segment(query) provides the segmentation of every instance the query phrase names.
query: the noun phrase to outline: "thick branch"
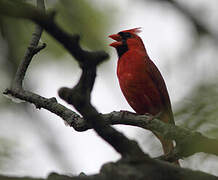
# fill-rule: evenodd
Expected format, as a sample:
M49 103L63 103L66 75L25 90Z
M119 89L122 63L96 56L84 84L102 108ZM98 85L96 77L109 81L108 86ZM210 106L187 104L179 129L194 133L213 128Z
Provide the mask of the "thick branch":
M150 121L151 117L144 115L137 115L133 113L119 112L113 112L106 114L101 114L102 121L112 125L128 125L135 126L154 131L169 139L175 140L179 143L176 150L169 155L160 157L160 159L171 161L192 155L198 152L203 152L211 154L218 155L218 140L209 138L206 137L197 132L194 132L188 129L182 128L177 126L173 126L162 122L157 119ZM38 108L43 108L57 115L63 119L63 120L77 131L85 131L92 128L91 124L86 120L76 113L62 105L57 102L55 98L46 98L38 95L31 92L25 91L21 91L15 92L8 89L3 93L12 95L12 96L30 103L32 103Z
M150 121L151 117L144 115L137 115L133 113L119 112L113 112L106 114L101 114L102 121L112 125L128 125L140 127L144 129L149 129L147 130L155 131L163 136L168 139L177 140L178 144L176 151L166 156L161 157L161 159L171 161L192 155L198 152L203 152L211 154L218 155L218 140L209 138L206 137L197 132L194 132L188 129L183 128L164 123L156 119ZM55 98L46 98L33 93L28 91L19 91L15 92L8 89L4 93L33 104L38 108L43 108L61 117L63 120L77 131L85 131L92 128L91 124L87 122L88 121L81 117L76 113L62 105L57 102Z
M211 154L218 155L218 141L217 139L207 138L208 137L202 135L201 133L192 131L189 129L184 128L169 124L163 122L157 119L155 119L149 120L152 118L145 115L137 115L132 113L114 112L113 112L108 114L102 115L104 120L109 122L111 124L120 124L137 126L146 129L150 130L159 134L163 137L167 139L175 140L177 142L177 146L175 150L176 151L166 157L165 156L165 160L169 160L173 161L174 159L173 158L179 159L185 157L187 157L194 154L195 153L199 152L203 152Z
M147 179L152 180L204 180L217 180L217 177L209 174L198 171L194 171L187 169L177 167L170 164L157 161L153 160L149 163L142 158L141 160L137 161L119 161L115 163L109 163L104 165L101 169L100 173L98 174L86 176L74 176L74 177L53 173L49 175L46 179L30 178L24 177L26 178L14 177L0 176L0 180L110 180L114 179L119 180L143 180Z
M104 121L102 117L92 105L91 106L90 100L90 96L91 90L95 81L96 67L94 66L95 67L84 68L81 76L80 80L77 85L73 88L72 89L64 87L59 90L59 96L63 99L70 104L72 104L80 113L83 117L93 128L98 134L101 137L107 142L119 153L124 157L141 157L145 156L145 155L139 147L137 143L135 141L131 141L127 138L121 133L117 131L109 125L107 121ZM85 64L84 67L88 67Z
M211 154L218 155L218 140L216 139L209 138L205 136L198 132L192 131L189 129L184 128L165 123L157 119L153 119L146 115L138 115L133 113L123 112L117 112L113 112L108 114L102 114L101 116L103 120L112 125L118 125L116 124L124 125L128 125L140 127L155 132L165 138L177 141L177 146L174 152L166 156L160 158L166 160L174 162L176 158L178 159L192 155L198 152L203 152ZM92 128L90 124L86 123L88 122L82 118L77 118L71 126L78 131L84 131L88 129Z
M57 115L67 122L69 124L75 124L75 126L78 126L74 123L79 123L80 125L80 121L83 120L80 116L71 110L62 105L58 103L55 97L51 98L46 98L31 92L22 90L14 91L15 90L6 89L4 93L4 94L12 96L30 103L32 103L34 104L36 108L43 108Z

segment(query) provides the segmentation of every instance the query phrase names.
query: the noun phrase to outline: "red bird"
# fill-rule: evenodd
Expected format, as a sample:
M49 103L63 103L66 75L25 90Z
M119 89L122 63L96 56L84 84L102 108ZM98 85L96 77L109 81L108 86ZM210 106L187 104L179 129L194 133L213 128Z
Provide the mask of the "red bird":
M154 115L160 114L160 118L163 122L168 123L175 124L171 106L171 104L167 89L163 78L160 72L153 62L152 62L147 53L142 40L137 34L141 31L140 28L138 28L127 30L122 31L117 34L110 35L109 37L116 41L109 45L116 49L118 56L117 76L118 76L120 87L126 99L130 106L134 109L136 113L142 115L148 113ZM162 145L164 153L165 154L169 153L173 148L173 142L168 140L164 139L156 134L160 141Z

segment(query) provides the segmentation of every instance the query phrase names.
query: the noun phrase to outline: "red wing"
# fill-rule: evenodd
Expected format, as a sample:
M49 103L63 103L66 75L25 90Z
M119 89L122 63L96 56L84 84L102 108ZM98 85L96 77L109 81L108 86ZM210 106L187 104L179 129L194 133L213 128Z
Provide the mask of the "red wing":
M145 69L149 72L148 73L156 86L160 94L162 101L163 104L166 109L166 110L170 117L170 123L173 123L174 125L174 120L172 111L171 104L169 96L166 85L162 76L160 72L154 63L149 59L150 60L146 60L147 68Z

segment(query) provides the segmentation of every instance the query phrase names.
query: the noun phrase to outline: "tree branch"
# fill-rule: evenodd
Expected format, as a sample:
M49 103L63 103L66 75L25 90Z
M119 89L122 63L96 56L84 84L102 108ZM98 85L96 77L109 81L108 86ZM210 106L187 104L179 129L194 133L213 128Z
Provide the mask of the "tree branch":
M190 170L189 169L179 168L178 166L174 166L168 163L165 163L153 160L149 164L146 159L142 159L138 161L134 161L122 160L115 163L109 163L104 165L101 169L99 174L97 174L86 176L76 176L72 177L72 176L63 175L52 173L45 179L31 178L27 177L21 178L23 177L14 177L0 176L0 180L109 180L113 179L120 180L143 180L147 179L152 180L171 180L169 179L178 180L182 179L187 180L217 180L217 177L203 172Z
M34 55L38 52L46 47L46 44L42 44L44 45L38 47L38 44L41 37L42 32L42 28L38 25L37 26L36 24L35 31L32 35L32 37L29 45L26 51L23 59L18 67L11 89L20 89L22 88L22 84L28 67ZM43 12L45 12L45 7L44 0L37 0L37 8L38 8Z
M155 132L160 135L164 138L174 140L177 142L177 146L174 151L167 155L159 157L159 159L166 160L172 162L178 159L184 158L194 154L198 152L204 152L209 154L213 154L218 156L218 139L209 138L205 136L198 132L192 131L188 129L173 125L165 123L157 119L152 119L152 116L142 115L138 115L134 113L122 112L124 111L118 112L114 112L116 111L106 114L101 114L102 119L109 124L114 125L128 125L135 126ZM75 130L80 131L84 131L92 128L90 124L84 119L80 117L78 117L70 124Z
M96 73L96 66L108 57L106 53L102 51L96 52L89 52L82 49L79 44L79 35L72 35L68 34L61 29L54 21L54 15L44 13L29 5L24 3L17 2L16 0L11 3L7 1L1 0L0 3L1 6L6 6L11 8L11 13L3 11L7 15L20 17L29 19L33 21L42 27L65 47L69 52L73 56L74 56L82 69L82 74L80 80L76 86L72 89L66 88L62 88L59 92L59 96L75 107L92 126L100 136L110 144L123 156L135 155L139 156L144 154L139 147L135 141L131 141L126 138L122 133L120 133L103 121L101 117L95 108L91 105L90 100L90 94L95 81ZM13 89L5 91L5 94L9 94L13 95L18 94L17 92L13 92ZM23 93L18 95L23 96L23 98L27 98L22 95L34 95L20 90L18 91ZM21 6L14 11L15 7L14 4L18 4ZM34 99L32 97L28 96L30 99ZM46 101L47 99L40 98ZM41 105L46 106L44 103Z
M63 99L70 104L72 104L80 113L86 121L90 124L100 137L101 137L113 147L116 151L122 155L122 157L135 157L133 158L141 157L145 156L145 155L139 147L135 141L131 141L127 138L121 133L112 128L107 121L104 121L102 117L92 105L91 106L90 99L90 95L91 91L95 78L96 69L94 66L93 69L88 68L84 68L80 80L77 85L73 88L72 89L64 87L59 90L59 96Z

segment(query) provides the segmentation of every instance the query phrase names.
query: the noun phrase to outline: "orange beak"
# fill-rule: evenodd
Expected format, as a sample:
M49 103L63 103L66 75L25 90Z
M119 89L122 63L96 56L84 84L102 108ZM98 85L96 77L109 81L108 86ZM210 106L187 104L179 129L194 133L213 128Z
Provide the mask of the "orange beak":
M122 45L122 39L120 35L117 34L113 34L108 37L110 38L116 41L116 42L111 43L110 46L111 46L115 48L121 45Z

